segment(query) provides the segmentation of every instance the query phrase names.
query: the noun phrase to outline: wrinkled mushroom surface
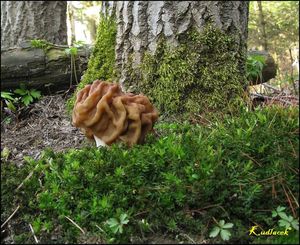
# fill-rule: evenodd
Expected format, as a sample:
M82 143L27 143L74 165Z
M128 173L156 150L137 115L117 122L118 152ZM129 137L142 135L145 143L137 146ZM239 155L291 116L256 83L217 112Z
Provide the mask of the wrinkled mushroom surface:
M80 128L88 138L93 139L95 136L99 138L108 145L109 145L116 141L120 140L129 145L143 142L147 133L152 130L154 124L158 117L158 113L146 96L140 94L136 95L129 93L124 93L119 85L115 83L110 83L98 80L96 80L91 84L86 86L77 93L77 98L73 109L72 120L74 126Z

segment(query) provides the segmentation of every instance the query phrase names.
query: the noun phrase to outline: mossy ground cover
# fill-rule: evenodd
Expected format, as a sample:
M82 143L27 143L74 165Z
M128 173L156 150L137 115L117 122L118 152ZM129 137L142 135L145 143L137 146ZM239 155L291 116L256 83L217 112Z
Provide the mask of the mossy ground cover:
M209 233L214 225L214 219L234 223L229 242L240 243L258 242L257 238L248 235L250 226L257 224L265 229L278 228L277 220L271 217L271 211L279 205L287 207L288 213L298 216L297 200L299 199L299 161L299 129L298 108L266 107L252 111L242 108L238 116L225 116L223 120L215 121L207 126L195 125L188 123L160 123L155 126L156 135L149 135L145 144L128 148L121 144L115 144L108 148L95 148L71 149L63 153L58 153L48 150L43 153L39 160L27 159L27 164L21 169L16 168L14 164L3 161L1 168L1 221L5 220L18 204L20 208L14 219L20 219L28 227L29 222L33 226L36 236L43 242L79 242L83 233L65 217L70 218L84 230L86 236L96 237L103 241L112 243L127 242L134 236L142 237L158 232L167 232L175 235L182 232L201 235L211 242L220 242L219 238L209 239ZM29 230L19 233L15 240L21 243L30 243L34 241ZM297 232L292 232L288 238L291 243L298 242ZM32 172L32 176L16 191L17 186ZM277 242L276 237L269 237L267 242ZM51 240L52 235L58 233L56 241ZM281 236L281 242L289 241Z

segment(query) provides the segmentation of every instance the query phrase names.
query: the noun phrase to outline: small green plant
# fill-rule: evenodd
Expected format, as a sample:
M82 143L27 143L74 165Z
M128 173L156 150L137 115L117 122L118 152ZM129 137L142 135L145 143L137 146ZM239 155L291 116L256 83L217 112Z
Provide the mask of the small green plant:
M128 215L124 213L120 215L119 219L114 218L110 218L106 223L107 223L114 234L118 234L118 233L122 234L123 232L123 226L129 223Z
M277 209L272 211L272 217L274 218L278 216L281 218L278 221L278 225L286 228L287 229L291 227L298 231L299 229L299 223L297 219L295 219L291 216L286 214L284 211L287 208L280 206L279 206L276 208Z
M249 81L256 80L259 78L262 79L262 71L265 64L265 59L263 56L257 55L249 55L247 56L246 67L247 80ZM254 82L256 81L252 81Z
M76 41L78 42L74 42L74 45L69 47L65 49L65 53L71 57L71 72L70 85L71 88L72 84L72 78L74 72L74 74L76 83L78 84L78 82L76 70L76 62L75 64L77 53L78 55L78 48L82 47L84 44L84 42L82 41Z
M22 102L25 106L27 106L35 100L40 98L41 96L41 92L36 90L37 89L27 89L25 85L26 84L21 84L19 89L14 90L15 95L16 94L19 95Z
M8 109L13 112L17 112L15 111L17 110L14 104L16 102L16 98L13 98L14 94L10 92L5 91L1 91L1 108L4 107L2 103L2 99L4 101Z
M34 39L32 40L31 41L31 46L35 48L40 48L44 50L44 51L48 51L52 46L53 48L53 44L50 43L43 39Z
M231 229L234 225L231 223L225 223L225 221L223 220L218 221L220 222L216 222L217 226L215 226L212 230L209 235L209 237L214 238L218 236L219 234L223 241L226 241L230 239L231 233L228 229Z
M11 153L9 149L10 148L4 147L2 151L1 152L1 159L4 159L2 160L7 161L9 156L10 156Z

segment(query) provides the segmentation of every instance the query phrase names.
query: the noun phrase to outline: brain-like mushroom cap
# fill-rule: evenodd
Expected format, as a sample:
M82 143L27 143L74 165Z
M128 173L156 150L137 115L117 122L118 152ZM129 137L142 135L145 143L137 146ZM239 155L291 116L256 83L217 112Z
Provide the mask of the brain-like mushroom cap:
M154 124L158 117L158 113L146 96L140 94L136 95L122 92L119 84L96 80L91 84L86 86L77 93L77 98L73 109L72 120L74 126L82 129L82 130L88 138L93 139L94 134L108 145L109 145L116 141L120 140L130 145L143 142L146 135L152 129Z

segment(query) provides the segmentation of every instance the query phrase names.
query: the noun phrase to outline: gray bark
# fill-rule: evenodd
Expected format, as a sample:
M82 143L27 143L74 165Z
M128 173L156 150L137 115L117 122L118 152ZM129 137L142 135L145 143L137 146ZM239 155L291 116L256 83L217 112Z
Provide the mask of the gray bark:
M42 49L28 47L15 48L4 51L1 52L1 89L11 89L19 87L21 82L23 82L29 87L35 87L42 91L49 92L66 89L70 87L71 69L71 63L70 56L66 55L64 49L69 47L68 46L54 47L45 53ZM80 77L86 69L89 56L91 52L91 47L83 47L78 49L78 54L75 61L77 78ZM73 73L72 85L76 84Z
M102 1L102 3L100 13L104 15L112 16L116 14L116 2L114 1Z
M67 44L67 28L66 21L67 1L1 1L1 50L12 47L18 46L23 40L40 39L44 39L55 44Z
M178 43L178 34L183 34L193 27L201 31L207 21L211 21L219 28L228 34L237 33L239 37L237 41L242 48L246 48L249 3L242 1L116 1L116 19L118 24L116 46L116 63L117 67L121 72L121 83L127 79L127 73L125 67L128 62L128 58L132 53L134 65L139 64L146 50L154 53L159 37L164 36L169 44L176 46Z

